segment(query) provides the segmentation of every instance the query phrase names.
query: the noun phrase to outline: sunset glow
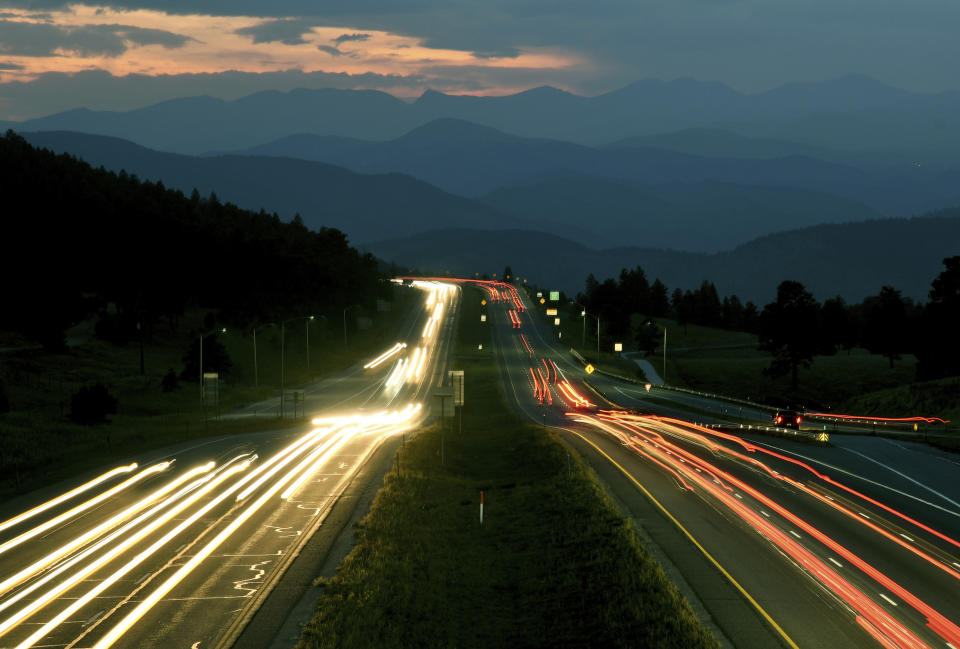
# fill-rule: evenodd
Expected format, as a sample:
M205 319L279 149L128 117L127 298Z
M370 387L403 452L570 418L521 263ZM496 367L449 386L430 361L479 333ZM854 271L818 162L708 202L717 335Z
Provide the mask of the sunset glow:
M279 19L250 16L178 15L152 10L123 11L103 6L70 5L66 9L42 13L17 8L6 12L2 21L11 33L31 35L38 30L51 41L60 36L61 44L32 44L29 52L15 42L0 42L0 81L29 81L46 72L73 73L93 69L106 71L116 76L139 74L152 76L236 71L260 73L290 70L333 73L420 76L429 84L431 70L444 68L444 74L457 67L496 69L557 70L584 66L582 57L548 48L519 48L516 57L476 56L470 51L426 47L420 39L383 31L316 25L309 18ZM509 92L511 88L488 88L487 93Z

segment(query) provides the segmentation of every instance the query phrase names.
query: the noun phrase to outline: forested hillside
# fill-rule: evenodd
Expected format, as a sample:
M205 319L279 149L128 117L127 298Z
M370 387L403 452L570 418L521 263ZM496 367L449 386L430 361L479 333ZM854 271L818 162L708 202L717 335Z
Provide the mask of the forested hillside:
M299 219L285 224L274 214L249 212L219 201L212 192L208 197L166 189L162 183L141 182L136 176L96 169L72 157L34 148L18 135L8 132L0 141L0 170L5 196L2 267L6 281L0 329L16 331L49 347L63 346L65 328L92 312L109 312L119 333L135 331L139 323L149 333L157 322L165 320L174 327L187 306L198 306L218 310L220 322L249 324L292 314L332 312L346 304L374 301L377 289L378 267L376 260L348 246L344 233L334 229L308 230Z

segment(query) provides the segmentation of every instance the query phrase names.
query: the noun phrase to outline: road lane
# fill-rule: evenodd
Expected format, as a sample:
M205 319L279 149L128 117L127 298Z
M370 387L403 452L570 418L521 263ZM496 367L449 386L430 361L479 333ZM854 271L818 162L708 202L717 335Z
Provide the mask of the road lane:
M368 459L390 437L415 428L428 415L422 405L444 380L459 296L456 286L419 282L409 287L424 296L424 307L404 324L400 350L379 365L363 368L361 364L314 389L309 404L319 410L312 426L209 440L162 454L173 464L86 508L83 515L56 518L78 499L69 498L30 519L45 527L35 538L12 544L28 527L26 519L14 521L0 537L12 549L0 555L0 576L13 576L25 566L39 561L0 601L0 646L113 646L136 647L215 645L225 633L247 619L315 530ZM157 500L123 515L117 514L157 488L163 493ZM110 491L92 488L93 500Z

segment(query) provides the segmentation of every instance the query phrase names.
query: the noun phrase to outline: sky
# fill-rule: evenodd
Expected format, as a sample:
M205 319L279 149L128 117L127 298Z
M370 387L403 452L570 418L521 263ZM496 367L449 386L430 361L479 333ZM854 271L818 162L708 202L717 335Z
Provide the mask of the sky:
M0 0L0 119L25 119L81 107L104 110L127 110L182 96L208 95L230 100L259 91L325 87L378 89L412 99L428 88L450 93L506 94L546 84L584 95L597 95L642 79L692 78L725 83L742 92L757 93L788 82L822 81L852 73L866 74L894 86L922 93L957 89L956 61L960 60L960 3L956 0L359 0L122 0L109 4L62 3L55 0Z

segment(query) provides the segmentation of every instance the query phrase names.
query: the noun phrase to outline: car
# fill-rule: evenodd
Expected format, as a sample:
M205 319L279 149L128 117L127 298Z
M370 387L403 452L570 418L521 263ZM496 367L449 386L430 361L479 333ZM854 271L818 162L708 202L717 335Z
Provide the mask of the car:
M781 427L799 429L803 418L801 413L793 410L780 410L773 416L773 423L777 426Z

